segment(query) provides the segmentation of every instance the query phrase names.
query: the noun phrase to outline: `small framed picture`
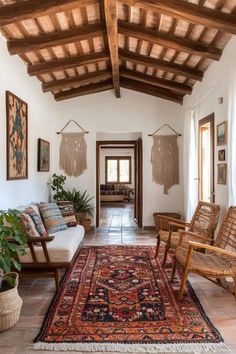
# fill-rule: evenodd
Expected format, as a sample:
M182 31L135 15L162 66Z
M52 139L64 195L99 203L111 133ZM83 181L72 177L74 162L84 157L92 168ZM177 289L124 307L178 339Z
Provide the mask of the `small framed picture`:
M49 142L42 139L38 139L38 171L43 172L48 172L50 169L50 144Z
M224 145L228 144L227 143L227 121L225 121L217 125L217 146Z
M219 150L218 153L218 161L225 161L225 149L221 149L223 150Z
M222 163L217 165L218 169L217 174L217 183L220 184L224 185L226 184L227 172L227 165L226 163Z

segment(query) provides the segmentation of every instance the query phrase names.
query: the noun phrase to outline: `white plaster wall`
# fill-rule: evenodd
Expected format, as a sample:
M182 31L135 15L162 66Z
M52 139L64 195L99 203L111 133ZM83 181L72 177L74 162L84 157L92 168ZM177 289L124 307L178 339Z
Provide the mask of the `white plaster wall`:
M216 141L216 125L226 120L227 120L228 110L228 84L230 80L230 73L232 69L236 64L236 37L233 37L225 48L222 56L220 62L214 62L207 70L201 83L196 83L191 96L185 96L184 103L184 109L194 106L198 111L199 119L203 118L212 113L215 113L215 143ZM217 184L217 174L218 150L224 148L226 149L226 163L227 161L227 146L216 147L215 148L215 202L221 205L222 216L228 206L228 196L227 185L221 185ZM223 104L218 104L218 97L223 97Z
M171 188L168 195L163 195L163 187L152 183L152 170L150 161L152 142L152 138L148 137L148 133L152 133L164 123L168 123L181 133L183 132L183 107L177 104L143 94L122 89L121 92L121 99L115 99L113 91L105 92L64 101L57 103L57 110L58 114L54 116L54 127L55 142L53 153L53 170L57 173L63 173L59 168L59 151L60 137L55 134L59 130L66 124L69 119L74 119L83 127L90 132L86 137L88 149L88 168L83 175L78 178L67 178L67 187L75 187L81 190L87 189L90 194L95 196L96 178L95 179L96 167L96 140L102 140L102 133L116 133L119 138L126 139L130 132L142 132L143 142L143 195L144 199L143 204L143 222L144 226L153 225L153 220L152 213L155 211L178 211L183 212L183 184L182 138L179 139L180 159L180 184ZM65 131L76 131L76 125L70 125ZM162 130L163 135L170 132Z
M101 148L100 151L100 184L105 184L105 157L108 156L120 156L131 157L131 184L128 185L133 188L134 188L134 148L125 148L121 149L117 148Z
M14 207L20 204L25 204L32 201L46 201L48 197L47 181L48 182L50 173L42 172L37 172L37 139L42 138L52 143L52 126L55 113L55 104L52 98L42 93L39 81L35 78L30 78L26 71L26 67L20 58L11 56L7 52L5 40L0 36L0 127L0 197L0 209L5 209ZM15 181L6 181L6 115L5 92L7 89L28 103L28 179Z

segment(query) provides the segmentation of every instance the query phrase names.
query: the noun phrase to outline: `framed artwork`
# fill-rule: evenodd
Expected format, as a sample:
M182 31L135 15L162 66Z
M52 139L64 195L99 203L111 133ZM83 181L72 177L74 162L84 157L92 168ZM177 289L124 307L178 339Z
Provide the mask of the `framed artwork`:
M218 153L218 161L225 161L225 149L221 149L223 150L219 150Z
M228 144L227 143L227 121L225 121L217 125L217 146L224 145Z
M7 180L13 180L28 179L28 107L27 103L22 100L11 92L6 91L6 101L7 131Z
M42 139L38 139L38 171L43 172L48 172L50 169L50 144L49 142Z
M224 185L226 184L227 170L227 165L226 163L222 163L217 165L218 169L217 174L217 182L218 184L222 184Z

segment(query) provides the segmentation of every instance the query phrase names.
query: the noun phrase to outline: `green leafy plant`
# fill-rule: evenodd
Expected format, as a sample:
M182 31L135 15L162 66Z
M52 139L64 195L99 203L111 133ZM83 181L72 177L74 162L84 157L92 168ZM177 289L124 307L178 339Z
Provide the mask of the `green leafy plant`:
M70 190L64 192L64 196L65 200L70 201L73 203L74 209L76 213L82 213L80 212L87 213L92 217L93 217L94 213L94 204L91 202L94 197L90 197L87 191L85 190L84 192L76 191L75 187L72 191L68 191Z
M26 238L20 217L19 216L19 212L15 210L10 210L6 211L0 211L0 268L5 272L9 272L13 268L20 270L21 266L17 260L17 256L25 253L25 247L27 239Z
M60 175L56 175L55 172L52 176L52 183L51 188L54 193L53 198L56 201L65 200L64 194L65 192L63 188L64 185L66 180L66 176Z
M16 280L16 276L13 275L13 273L8 273L4 275L4 273L2 269L0 267L0 293L11 289L15 287L17 285ZM14 274L16 274L15 272Z

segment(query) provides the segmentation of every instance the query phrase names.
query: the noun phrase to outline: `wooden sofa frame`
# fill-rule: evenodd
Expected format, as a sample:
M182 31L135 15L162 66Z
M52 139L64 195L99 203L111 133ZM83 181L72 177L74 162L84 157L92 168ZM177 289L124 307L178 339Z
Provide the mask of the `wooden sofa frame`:
M51 262L47 247L48 242L51 242L56 236L48 236L46 237L42 237L38 238L30 237L27 238L27 242L32 258L33 262L29 263L24 263L17 259L21 264L22 268L19 276L36 277L54 277L55 281L56 289L59 290L60 280L60 274L59 269L68 269L69 267L74 261L77 257L82 247L84 240L82 240L75 253L71 261L69 262ZM43 250L44 255L45 259L45 262L39 262L35 251L35 247L40 247L40 243Z

